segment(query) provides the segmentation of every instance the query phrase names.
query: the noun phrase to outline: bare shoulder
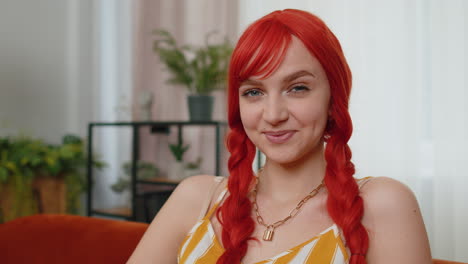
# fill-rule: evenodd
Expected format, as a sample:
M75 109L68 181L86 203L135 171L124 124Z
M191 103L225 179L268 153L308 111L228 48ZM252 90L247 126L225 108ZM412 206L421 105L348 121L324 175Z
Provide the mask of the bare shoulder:
M174 192L174 199L183 200L186 205L194 209L195 216L198 218L199 214L203 207L206 200L211 198L211 203L213 202L226 184L225 178L209 175L196 175L188 178L182 181L178 186ZM223 183L219 184L216 183L221 181L225 181Z
M194 206L199 205L201 206L201 201L205 200L208 192L215 182L214 180L217 176L207 175L195 175L197 176L192 176L185 179L177 186L173 193L174 199L180 199L187 203L194 205Z
M199 213L202 208L204 202L209 199L208 194L215 183L214 179L217 176L207 175L196 175L185 179L179 184L158 215L156 216L154 221L158 221L159 214L164 214L166 210L177 211L178 217L182 216L184 220L180 228L185 235L198 219Z
M416 197L410 188L404 184L394 179L386 177L375 177L362 186L361 191L361 196L364 201L364 215L362 221L368 232L369 236L369 250L367 255L368 263L431 263L431 257L428 239L421 212ZM394 253L399 251L399 255Z
M385 177L374 177L361 187L361 196L364 201L364 211L363 224L371 231L375 230L387 223L395 225L395 224L400 225L401 220L405 218L410 218L414 216L419 217L421 214L418 203L414 194L410 188L401 182L391 178Z
M208 198L209 191L215 183L215 176L207 175L196 175L188 178L182 181L176 188L154 219L147 230L127 263L155 263L159 261L158 263L176 263L178 249L183 240L191 228L197 221L204 202Z
M416 199L411 189L400 181L387 177L376 177L369 180L361 189L361 193L366 205L366 213L372 214L375 216L381 214L397 213L398 212L420 210Z

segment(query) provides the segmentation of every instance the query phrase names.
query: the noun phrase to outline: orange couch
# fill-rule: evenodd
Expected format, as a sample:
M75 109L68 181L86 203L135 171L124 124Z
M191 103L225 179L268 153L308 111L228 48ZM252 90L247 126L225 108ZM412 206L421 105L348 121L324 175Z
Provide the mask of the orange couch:
M35 215L17 219L0 225L0 264L51 264L55 263L68 264L74 264L97 263L102 264L111 263L115 264L125 263L133 251L148 225L141 223L69 215Z
M465 263L452 261L442 260L434 259L433 262L433 264L467 264Z
M96 263L101 264L124 264L129 257L148 226L148 224L88 217L68 215L35 215L14 220L0 225L0 264L7 264L76 264ZM434 260L432 264L462 264L464 263L439 260Z

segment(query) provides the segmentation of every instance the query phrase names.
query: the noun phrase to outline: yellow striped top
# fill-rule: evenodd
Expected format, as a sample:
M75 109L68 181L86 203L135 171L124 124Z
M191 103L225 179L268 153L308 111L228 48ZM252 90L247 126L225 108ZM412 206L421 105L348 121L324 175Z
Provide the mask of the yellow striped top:
M316 236L304 242L269 259L254 263L257 264L306 264L310 263L319 264L344 264L349 262L349 251L344 245L338 226L334 224ZM197 222L187 235L179 248L178 259L178 264L214 264L223 253L224 249L216 236L213 228L211 224L210 219L228 189L225 189L218 198L215 204L205 216Z

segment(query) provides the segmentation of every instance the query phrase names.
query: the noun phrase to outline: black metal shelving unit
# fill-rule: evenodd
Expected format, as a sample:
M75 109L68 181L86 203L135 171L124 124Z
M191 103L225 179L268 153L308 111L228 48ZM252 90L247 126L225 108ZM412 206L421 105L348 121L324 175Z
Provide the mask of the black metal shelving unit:
M150 194L138 190L138 186L153 185L171 187L174 189L178 182L163 179L152 181L137 179L137 161L139 160L140 142L139 132L142 127L149 127L153 133L157 133L170 134L170 127L177 127L178 144L183 144L183 128L187 126L212 127L215 129L215 137L214 142L216 162L215 163L215 171L216 175L220 175L221 170L220 163L222 140L222 131L226 126L226 122L216 121L197 122L189 121L145 121L143 122L93 122L88 124L88 143L87 147L88 153L92 153L93 139L93 134L94 130L100 127L131 127L132 131L131 185L131 206L130 210L124 211L116 209L110 209L106 210L93 208L93 172L91 154L87 164L87 180L88 184L87 201L87 216L97 215L111 217L116 217L134 221L136 220L136 208L137 198L142 197L145 201L145 195ZM166 191L171 193L171 188L163 188L162 192Z

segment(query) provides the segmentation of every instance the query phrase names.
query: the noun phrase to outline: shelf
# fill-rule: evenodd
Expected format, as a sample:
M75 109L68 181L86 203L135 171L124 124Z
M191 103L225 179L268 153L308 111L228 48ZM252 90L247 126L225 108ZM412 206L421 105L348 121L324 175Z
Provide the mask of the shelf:
M105 216L118 217L129 218L133 215L132 214L131 208L127 207L115 207L117 208L99 209L92 210L93 214L97 214Z
M177 183L171 183L163 184L160 182L146 182L138 181L137 190L137 196L142 196L148 194L163 193L172 192L175 188L177 185ZM149 183L154 183L152 184L147 184Z
M143 180L139 180L136 182L141 183L149 184L164 185L177 185L183 180L172 180L167 178L159 177L153 177L155 178L150 178Z
M118 122L93 122L89 123L89 125L94 126L143 126L160 125L171 126L175 125L194 126L212 126L214 125L219 126L223 126L227 125L227 121L132 121L120 121Z
M128 208L115 208L93 209L93 163L92 159L87 159L87 180L89 187L87 194L87 214L90 216L94 214L103 216L118 217L130 220L137 220L142 219L146 222L149 222L168 198L176 187L183 179L175 180L159 177L144 179L137 179L137 163L140 158L140 129L150 129L150 133L156 136L162 136L166 137L177 132L177 142L183 145L183 129L188 126L205 127L213 127L216 136L212 138L215 156L215 161L214 174L219 176L221 171L222 141L223 133L226 133L227 121L221 121L194 122L190 121L149 121L127 122L118 122L94 122L88 123L88 138L87 147L88 153L92 153L94 137L94 130L104 127L127 127L131 129L131 176L130 191L132 196L130 199L131 206Z

